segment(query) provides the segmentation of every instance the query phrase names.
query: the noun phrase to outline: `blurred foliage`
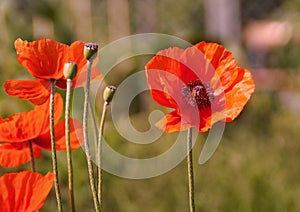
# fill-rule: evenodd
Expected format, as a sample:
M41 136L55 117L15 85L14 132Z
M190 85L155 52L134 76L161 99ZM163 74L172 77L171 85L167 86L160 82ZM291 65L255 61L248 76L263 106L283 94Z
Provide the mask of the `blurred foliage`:
M286 106L290 102L282 102L279 88L275 91L265 91L258 88L243 112L234 122L227 124L221 143L213 157L204 165L196 164L207 134L200 134L194 149L196 207L198 211L300 211L300 167L298 162L300 158L300 130L299 111L291 110ZM8 79L28 79L32 78L17 62L13 42L18 37L29 40L38 39L33 35L32 17L41 17L53 23L54 31L52 39L68 44L79 38L74 32L77 23L72 19L70 4L81 1L43 0L1 0L0 5L0 25L1 29L0 44L0 86ZM144 180L134 180L124 179L104 172L104 211L155 211L159 212L172 211L176 212L187 211L187 191L186 162L182 161L179 165L164 175ZM205 35L204 1L179 0L175 2L168 0L155 0L154 4L155 14L154 32L164 33L174 35L193 43L210 38ZM251 21L285 16L294 21L300 16L300 0L287 1L279 0L251 1L241 0L242 27ZM136 145L126 140L117 132L109 115L105 135L113 148L123 154L139 158L156 155L168 149L176 137L177 133L165 134L156 142L148 145ZM75 197L77 211L93 211L93 203L88 180L85 155L81 148L73 152L75 176ZM299 61L299 41L297 34L289 43L268 53L267 67L280 68L289 76L288 70L298 70L300 66ZM93 38L103 46L109 42L106 1L91 0ZM151 98L148 92L137 97L132 104L130 113L133 125L140 130L148 130L148 115L157 105ZM148 58L125 61L116 66L105 80L110 84L118 85L130 74L143 69ZM6 95L1 87L0 94L0 114L3 118L14 113L32 108L30 103ZM132 34L144 32L137 24L141 21L147 26L147 20L140 20L137 11L138 0L129 1L130 29ZM60 152L58 156L64 206L67 210L68 201L65 153ZM37 160L37 171L44 174L51 170L51 157L49 152L44 151L42 157ZM56 211L56 203L53 189L41 211ZM29 163L12 169L1 168L0 173L29 169ZM293 75L287 79L293 84L298 75Z
M274 67L284 69L286 70L299 71L300 63L299 58L298 60L300 53L300 42L291 41L281 48L278 48L272 51L268 56L268 62L270 67Z
M245 0L241 0L241 4L242 14L241 12L242 18L242 22L245 24L251 21L255 20L259 20L269 18L271 13L275 10L285 2L287 1L283 0L266 0L262 1L258 0L249 1Z

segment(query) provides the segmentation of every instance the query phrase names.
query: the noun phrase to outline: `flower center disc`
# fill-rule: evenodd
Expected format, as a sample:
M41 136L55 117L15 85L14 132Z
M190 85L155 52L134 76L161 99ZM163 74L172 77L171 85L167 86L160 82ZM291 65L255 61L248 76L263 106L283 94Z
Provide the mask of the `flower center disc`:
M194 80L185 85L183 85L182 90L182 96L185 102L190 105L194 107L198 106L198 109L202 109L206 108L210 106L215 97L214 95L214 91L210 86L210 84L205 82L203 83L199 80Z

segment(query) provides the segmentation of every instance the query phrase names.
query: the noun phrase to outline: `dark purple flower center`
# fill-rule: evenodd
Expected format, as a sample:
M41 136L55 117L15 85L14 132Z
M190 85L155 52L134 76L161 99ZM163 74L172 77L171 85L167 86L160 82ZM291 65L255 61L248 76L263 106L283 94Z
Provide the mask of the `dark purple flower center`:
M205 82L203 83L199 80L194 80L182 86L182 96L185 102L190 105L194 107L198 106L198 109L203 109L211 106L211 104L215 97L214 95L214 91L211 87L210 84Z

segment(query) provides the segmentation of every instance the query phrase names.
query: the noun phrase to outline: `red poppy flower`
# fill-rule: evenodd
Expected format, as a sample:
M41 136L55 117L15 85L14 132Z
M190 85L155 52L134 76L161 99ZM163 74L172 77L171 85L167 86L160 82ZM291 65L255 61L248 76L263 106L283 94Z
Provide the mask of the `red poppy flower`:
M49 123L49 102L44 103L44 104L37 106L32 110L28 112L24 112L17 114L15 114L5 119L0 119L0 142L4 142L0 146L0 166L9 167L17 166L27 162L30 160L29 141L32 141L33 147L34 157L38 158L40 155L41 148L51 151L51 145ZM66 150L65 141L65 129L64 120L58 121L62 114L63 106L63 101L59 94L55 94L55 102L56 102L54 115L55 117L55 130L56 146L58 151ZM71 148L76 149L80 146L78 137L82 136L82 128L80 122L74 118L70 120L71 125L70 128Z
M50 191L52 187L54 178L54 173L49 173L44 176L35 172L27 171L16 173L12 173L4 174L0 179L0 212L8 212L17 211L28 212L37 211L43 207L44 202Z
M179 131L184 130L190 127L194 127L200 131L204 132L211 128L213 124L219 121L224 121L229 122L235 119L242 110L254 91L255 87L250 71L238 66L236 61L230 52L219 44L213 43L200 42L194 46L186 49L181 49L176 47L163 50L157 53L146 65L146 73L149 87L152 95L155 101L164 106L175 109L158 122L157 126L167 132Z
M7 80L4 85L6 92L10 95L17 96L22 99L30 100L34 104L41 104L45 102L49 96L50 82L51 78L56 80L56 86L62 89L66 89L66 80L63 74L63 67L66 62L75 62L78 67L78 74L72 81L72 88L83 86L85 85L86 73L86 63L87 61L83 54L85 42L80 41L76 41L69 46L50 39L43 38L32 42L25 41L18 39L14 42L18 57L18 62L29 71L32 75L38 79L38 81L26 80ZM96 66L92 70L91 80L101 80L102 76L100 71Z

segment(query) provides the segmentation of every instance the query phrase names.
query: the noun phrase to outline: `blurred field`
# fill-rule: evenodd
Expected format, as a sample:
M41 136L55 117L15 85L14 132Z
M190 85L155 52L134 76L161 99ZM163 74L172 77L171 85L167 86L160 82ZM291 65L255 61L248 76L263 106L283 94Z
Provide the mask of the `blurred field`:
M92 41L104 46L112 41L122 37L137 33L154 32L173 35L192 43L202 40L219 42L226 46L238 59L239 63L252 71L257 88L246 108L234 122L226 124L225 132L217 151L204 166L197 163L199 155L206 137L206 133L199 135L194 152L196 211L265 211L300 211L300 140L300 109L300 75L299 71L300 41L300 0L280 0L266 1L226 0L226 7L217 7L223 0L199 0L195 1L181 0L175 2L168 0L147 0L141 1L109 0L41 0L37 1L23 0L1 0L0 5L0 25L1 29L0 44L0 86L8 79L27 79L32 77L17 63L13 42L17 38L32 40L44 37L49 37L61 42L69 44L76 40ZM176 212L187 211L187 192L186 161L182 161L179 165L164 175L144 180L136 180L124 179L104 172L104 211L129 212L139 211ZM105 136L111 146L117 151L133 157L142 158L159 154L171 146L177 133L167 134L152 144L146 145L133 144L123 138L114 127L109 115ZM73 153L75 176L75 198L77 211L94 211L86 168L86 161L82 148ZM149 94L145 92L136 98L131 108L131 121L139 130L147 130L149 126L147 122L149 113L154 109L163 109L154 102ZM115 67L105 80L107 84L119 85L127 76L143 69L148 58L132 59ZM2 87L0 91L0 117L6 117L11 114L33 108L29 103L6 95ZM67 212L68 198L65 153L58 153L64 207ZM44 151L42 157L36 161L37 171L44 174L52 169L50 153ZM56 211L56 203L53 189L41 211ZM28 164L12 169L0 168L1 174L30 168ZM239 15L233 17L228 12ZM212 17L210 10L215 11Z

